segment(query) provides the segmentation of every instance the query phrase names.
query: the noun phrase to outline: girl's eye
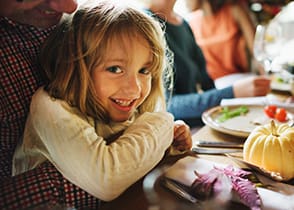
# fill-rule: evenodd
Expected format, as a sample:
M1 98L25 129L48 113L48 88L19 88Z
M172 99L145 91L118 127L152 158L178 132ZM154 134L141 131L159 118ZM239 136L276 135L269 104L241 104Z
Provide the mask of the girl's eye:
M149 74L151 73L149 69L147 68L143 68L139 70L139 73L148 75Z
M123 71L117 66L112 66L105 69L108 71L114 73L120 73Z

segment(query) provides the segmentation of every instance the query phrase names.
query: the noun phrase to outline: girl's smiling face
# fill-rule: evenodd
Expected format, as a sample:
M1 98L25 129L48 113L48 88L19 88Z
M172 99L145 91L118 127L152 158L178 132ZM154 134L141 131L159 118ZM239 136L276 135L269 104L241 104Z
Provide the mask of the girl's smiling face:
M152 76L150 70L152 59L152 55L151 50L146 40L139 36L132 38L125 38L121 39L115 38L110 42L107 50L107 54L102 64L97 66L92 72L92 76L94 85L98 99L101 104L107 111L111 120L117 122L128 120L132 116L135 111L144 101L148 96L151 90L151 84Z

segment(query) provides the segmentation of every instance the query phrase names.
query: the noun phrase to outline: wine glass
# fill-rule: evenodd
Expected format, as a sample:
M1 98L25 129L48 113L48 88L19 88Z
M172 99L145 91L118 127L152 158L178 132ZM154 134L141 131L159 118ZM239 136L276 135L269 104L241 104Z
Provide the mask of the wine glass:
M270 74L274 71L277 71L277 69L273 69L272 65L272 61L279 55L282 44L281 34L281 30L280 25L272 23L274 24L266 25L261 25L261 24L256 27L254 42L253 53L255 58L263 67L266 73Z
M256 28L254 40L254 46L253 51L255 59L259 62L263 62L263 61L266 57L264 46L265 44L264 40L266 27L263 25L258 25Z

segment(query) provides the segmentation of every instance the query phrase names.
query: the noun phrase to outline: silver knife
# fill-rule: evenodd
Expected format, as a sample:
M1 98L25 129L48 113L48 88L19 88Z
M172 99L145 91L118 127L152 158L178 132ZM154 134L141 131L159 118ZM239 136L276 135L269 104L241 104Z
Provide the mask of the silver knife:
M241 143L230 142L226 142L210 141L200 140L196 142L196 145L200 147L208 147L225 148L243 148L243 144Z
M222 154L231 153L242 152L242 149L229 149L213 148L204 148L198 147L194 147L193 146L192 151L198 154Z
M178 195L179 196L184 199L189 201L193 203L196 203L198 200L194 197L191 195L179 185L175 182L167 178L166 178L162 180L162 184L167 188Z

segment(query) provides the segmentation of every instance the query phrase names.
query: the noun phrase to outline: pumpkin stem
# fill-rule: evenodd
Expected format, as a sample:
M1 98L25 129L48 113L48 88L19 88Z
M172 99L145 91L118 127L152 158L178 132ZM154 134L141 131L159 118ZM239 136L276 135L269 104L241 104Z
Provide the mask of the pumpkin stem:
M278 136L277 131L276 125L274 121L275 120L271 120L271 132L273 136Z

